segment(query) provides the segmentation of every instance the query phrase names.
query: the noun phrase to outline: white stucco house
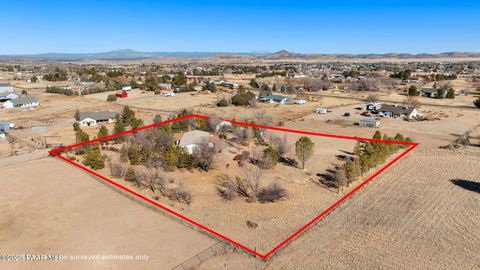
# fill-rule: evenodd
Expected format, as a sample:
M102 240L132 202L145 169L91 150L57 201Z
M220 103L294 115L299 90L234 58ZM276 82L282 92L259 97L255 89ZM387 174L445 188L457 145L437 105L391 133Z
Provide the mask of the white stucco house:
M26 98L22 98L7 100L8 101L4 102L3 107L7 109L20 108L28 108L35 107L39 105L39 101L35 98L31 97L24 97Z
M79 115L78 123L82 126L93 126L98 124L99 123L111 123L115 122L117 113L116 112L106 111L95 111L93 112L80 112Z
M187 132L183 133L180 139L175 141L175 144L180 147L187 149L188 153L192 154L194 150L202 141L207 140L213 136L208 132L203 131L199 130L194 130Z

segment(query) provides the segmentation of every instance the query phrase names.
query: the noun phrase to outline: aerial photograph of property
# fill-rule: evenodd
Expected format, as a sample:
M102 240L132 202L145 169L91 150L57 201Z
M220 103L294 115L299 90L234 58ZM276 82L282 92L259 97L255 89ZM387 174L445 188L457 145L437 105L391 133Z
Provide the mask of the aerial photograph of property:
M6 0L0 2L0 189L0 270L60 269L251 270L365 269L480 270L480 15L480 1L467 0L341 0L181 0L177 1L151 0Z

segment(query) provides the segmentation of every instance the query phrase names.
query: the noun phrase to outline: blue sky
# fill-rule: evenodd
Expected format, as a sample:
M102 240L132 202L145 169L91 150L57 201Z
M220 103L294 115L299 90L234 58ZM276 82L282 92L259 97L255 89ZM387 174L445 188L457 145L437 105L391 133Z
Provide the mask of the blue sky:
M480 51L480 1L454 0L416 0L382 0L358 1L349 0L337 1L329 0L321 1L289 0L266 1L262 0L252 1L193 1L181 0L173 1L119 0L115 1L105 0L90 1L60 0L25 1L21 0L0 0L0 54L15 54L57 52L97 52L128 48L143 51L217 51L240 52L263 51L273 52L281 49L307 53L384 53L388 52L433 53L452 51Z

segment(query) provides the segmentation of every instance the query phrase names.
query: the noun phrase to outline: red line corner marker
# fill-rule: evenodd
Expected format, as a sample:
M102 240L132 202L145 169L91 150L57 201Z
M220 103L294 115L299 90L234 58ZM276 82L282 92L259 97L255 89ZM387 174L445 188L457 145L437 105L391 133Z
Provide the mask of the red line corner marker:
M172 215L185 221L203 230L244 250L255 256L266 259L273 255L277 251L314 224L321 218L334 209L340 204L400 159L419 145L418 143L410 142L400 142L388 140L381 140L349 136L345 136L312 132L295 130L269 126L258 125L254 124L228 120L223 120L234 124L265 129L316 136L351 140L373 142L378 142L391 144L410 145L407 149L396 157L341 198L291 235L265 254L261 254L254 250L242 244L203 225L198 222L187 217L140 194L124 186L119 184L96 172L59 154L60 152L96 142L105 140L128 134L165 124L190 118L208 119L211 117L194 114L190 114L182 117L171 119L134 129L84 142L71 145L51 150L48 152L53 156L57 157L103 180L108 183L157 207Z

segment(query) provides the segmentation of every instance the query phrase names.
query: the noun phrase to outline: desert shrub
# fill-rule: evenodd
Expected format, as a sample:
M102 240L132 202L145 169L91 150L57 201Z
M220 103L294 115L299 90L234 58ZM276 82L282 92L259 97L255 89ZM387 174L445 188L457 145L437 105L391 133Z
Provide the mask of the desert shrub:
M250 228L254 229L258 227L258 223L255 221L247 220L246 223L246 225Z
M478 98L473 102L476 107L479 108L480 108L480 97Z
M268 202L274 202L279 200L287 196L288 194L286 190L281 184L277 183L273 183L262 189L261 190L259 194L259 201L263 203Z
M203 140L193 149L192 158L192 165L193 165L207 171L212 167L215 156L217 151L216 144L207 139L208 140Z
M262 167L266 169L270 169L274 167L277 163L279 158L279 156L276 150L271 146L269 146L263 151L263 155L261 161Z
M119 163L110 163L109 166L111 175L117 178L121 178L124 177L125 173L125 171L123 165Z
M231 100L231 102L233 105L240 106L251 106L252 104L252 100L254 103L256 96L255 98L255 94L249 91L245 92L240 92L233 96Z
M217 103L218 108L219 107L228 107L229 104L227 100L225 99L223 99L221 100Z
M190 192L186 190L183 186L180 185L180 186L170 189L167 196L168 196L169 199L178 201L180 203L185 203L188 205L190 205L192 201L192 197Z
M126 171L124 176L124 180L127 181L131 182L135 182L137 181L136 174L135 170L133 168L129 167Z
M236 198L237 196L237 188L236 181L225 175L222 175L217 177L217 181L216 186L217 191L222 198L228 201L230 201Z
M109 102L113 102L117 100L117 99L116 95L108 95L107 98L108 103Z

